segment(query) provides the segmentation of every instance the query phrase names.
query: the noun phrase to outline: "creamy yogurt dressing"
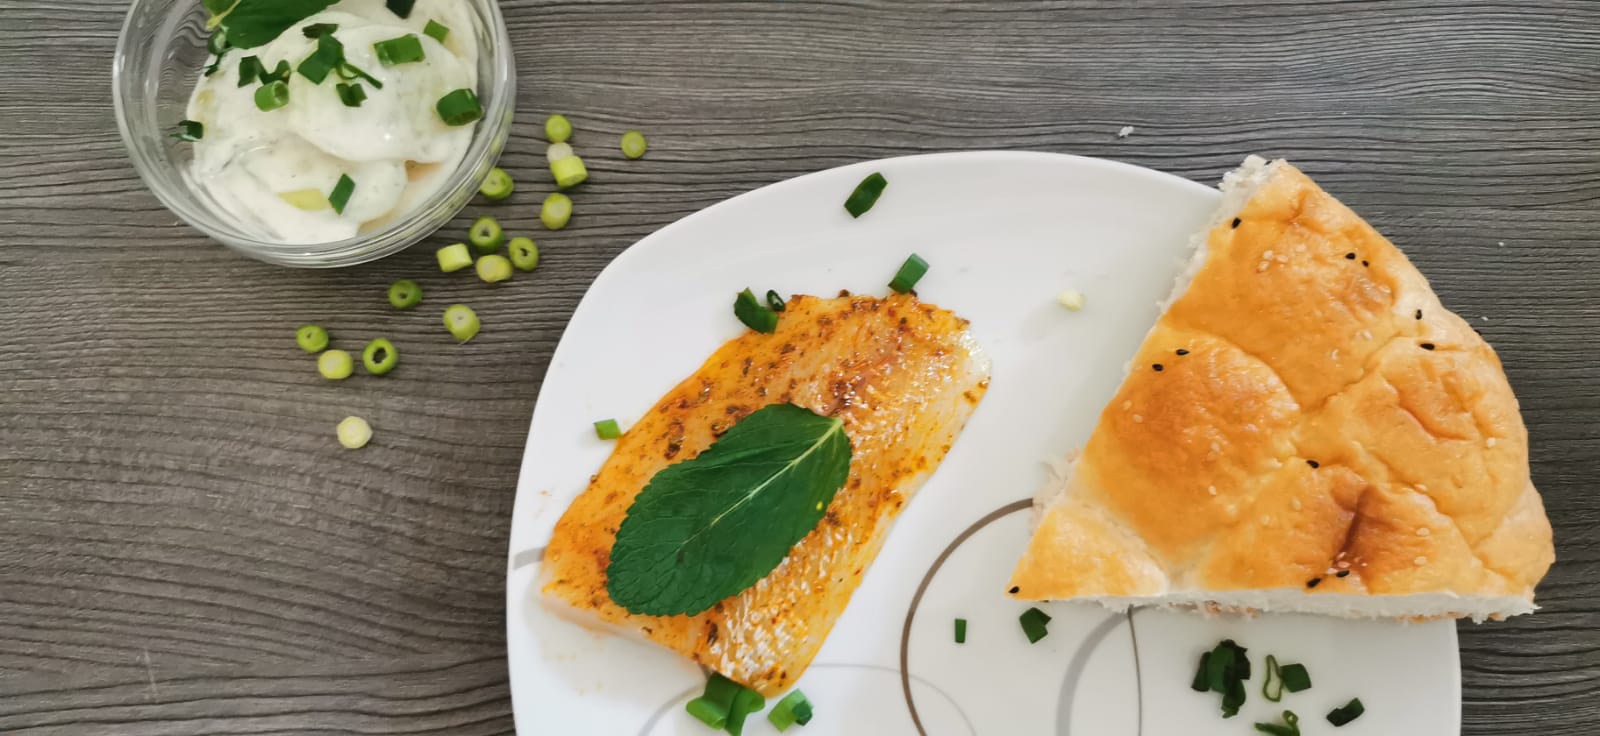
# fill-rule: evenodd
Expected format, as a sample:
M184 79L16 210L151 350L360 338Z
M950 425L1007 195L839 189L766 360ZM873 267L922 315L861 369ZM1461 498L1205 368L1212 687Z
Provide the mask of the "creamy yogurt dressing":
M477 52L474 16L459 0L417 0L408 18L399 18L380 0L342 0L257 48L230 50L213 76L202 76L190 99L187 118L204 124L204 136L194 144L190 175L201 190L244 229L265 240L308 244L341 240L394 221L426 202L466 154L474 125L450 126L441 121L435 107L439 99L452 90L477 87ZM290 74L288 104L272 111L259 111L253 98L259 82L239 86L239 60L255 54L269 71L285 60L293 69L316 49L316 40L304 37L303 27L314 24L336 24L333 36L343 44L346 61L383 83L382 90L360 79L367 98L358 108L344 105L336 91L336 73L317 85L298 73ZM372 44L408 34L418 36L425 59L386 67L378 61ZM313 193L327 195L346 174L356 186L342 213L322 204ZM430 19L451 29L442 43L422 33Z

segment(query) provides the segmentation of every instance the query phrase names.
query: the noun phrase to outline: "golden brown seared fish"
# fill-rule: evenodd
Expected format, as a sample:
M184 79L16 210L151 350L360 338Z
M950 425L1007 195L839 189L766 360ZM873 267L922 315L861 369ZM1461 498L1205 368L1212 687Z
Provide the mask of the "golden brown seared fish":
M543 592L595 620L645 637L769 696L785 689L805 671L885 541L895 516L942 460L988 387L989 363L967 331L967 321L906 294L887 297L791 298L774 334L747 333L725 344L696 372L671 391L618 441L612 455L556 525L542 565ZM821 524L795 546L783 562L758 584L696 616L656 617L631 614L608 598L606 571L615 536L637 494L657 472L671 464L693 458L736 422L762 406L787 402L841 420L853 448L848 480L835 496Z

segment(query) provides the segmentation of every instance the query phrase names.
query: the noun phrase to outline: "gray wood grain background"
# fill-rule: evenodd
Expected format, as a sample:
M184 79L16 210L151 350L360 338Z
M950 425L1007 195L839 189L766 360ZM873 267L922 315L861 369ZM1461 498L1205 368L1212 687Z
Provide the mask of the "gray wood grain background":
M511 734L503 648L503 572L514 483L534 396L564 322L596 272L630 243L679 217L761 184L860 159L951 149L1029 149L1111 157L1211 182L1249 151L1290 157L1403 246L1444 296L1497 346L1521 398L1533 442L1534 473L1555 524L1559 561L1541 590L1544 612L1504 624L1462 627L1466 734L1593 735L1600 726L1600 384L1600 244L1600 3L1586 1L1379 0L1356 2L1090 2L506 1L522 81L517 123L504 165L523 182L546 181L540 123L550 111L570 115L592 173L569 230L539 235L535 220L544 187L526 186L495 212L510 230L536 232L545 256L539 272L497 289L436 273L430 244L370 265L331 272L291 271L245 260L185 228L147 192L125 158L111 112L109 64L125 6L121 0L0 0L0 410L0 734ZM291 341L294 326L314 320L351 346L383 333L404 346L404 365L388 378L325 383ZM418 277L434 304L471 299L487 326L473 343L455 347L428 310L395 314L383 300L387 283ZM364 452L341 452L330 432L347 413L371 418L379 436ZM650 134L650 156L624 165L613 142L628 127Z

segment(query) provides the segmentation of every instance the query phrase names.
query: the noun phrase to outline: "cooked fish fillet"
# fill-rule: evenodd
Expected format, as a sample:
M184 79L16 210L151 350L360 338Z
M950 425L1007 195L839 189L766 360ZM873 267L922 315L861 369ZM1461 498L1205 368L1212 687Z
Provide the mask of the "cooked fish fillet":
M563 610L642 636L764 694L781 692L805 671L882 546L896 515L942 460L988 387L989 365L960 317L906 295L887 297L791 298L774 334L747 333L725 344L622 436L608 461L557 523L542 568L543 592ZM853 450L848 480L836 495L820 525L795 546L775 570L752 587L698 615L657 617L630 614L608 598L606 571L615 535L634 499L656 473L671 464L695 457L732 425L762 406L787 402L842 421Z

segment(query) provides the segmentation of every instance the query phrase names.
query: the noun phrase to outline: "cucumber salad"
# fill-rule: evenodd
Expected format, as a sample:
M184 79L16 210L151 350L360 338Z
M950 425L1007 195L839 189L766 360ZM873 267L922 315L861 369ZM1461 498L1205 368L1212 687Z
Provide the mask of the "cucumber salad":
M476 95L478 60L476 17L460 0L203 0L210 12L212 62L203 72L191 96L179 137L193 142L190 182L243 230L267 241L310 244L342 240L389 224L425 204L465 156L482 110Z

